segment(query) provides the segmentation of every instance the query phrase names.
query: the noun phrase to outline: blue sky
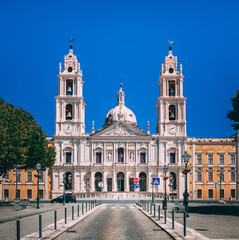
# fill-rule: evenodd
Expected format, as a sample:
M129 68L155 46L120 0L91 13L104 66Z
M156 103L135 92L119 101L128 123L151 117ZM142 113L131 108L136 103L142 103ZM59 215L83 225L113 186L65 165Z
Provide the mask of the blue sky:
M90 132L93 119L97 130L103 126L105 117L108 111L116 105L116 96L121 78L126 96L126 105L135 113L139 127L146 130L148 120L152 132L156 131L156 104L158 96L158 76L165 57L168 53L168 40L173 40L173 54L178 57L178 64L183 63L184 85L184 95L187 99L187 134L191 137L228 137L235 132L231 126L231 122L226 118L226 114L231 108L230 98L234 96L239 85L238 75L239 35L238 27L239 23L239 1L173 1L123 1L27 1L4 1L0 0L0 19L1 35L0 42L1 56L0 60L1 80L0 96L6 101L18 106L31 113L43 128L48 136L52 136L54 132L55 108L55 99L58 89L58 82L57 78L59 62L63 62L64 55L68 54L69 48L69 39L74 37L73 49L78 58L83 72L84 88L84 100L86 104L86 132Z

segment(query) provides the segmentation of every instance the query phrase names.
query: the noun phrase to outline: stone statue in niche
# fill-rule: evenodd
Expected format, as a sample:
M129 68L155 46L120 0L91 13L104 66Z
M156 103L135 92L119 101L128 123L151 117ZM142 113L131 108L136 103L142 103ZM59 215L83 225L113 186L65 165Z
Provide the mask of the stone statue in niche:
M112 161L112 154L113 153L109 152L107 154L107 161L110 162Z
M134 152L131 151L129 154L129 161L132 162L133 162L135 157Z

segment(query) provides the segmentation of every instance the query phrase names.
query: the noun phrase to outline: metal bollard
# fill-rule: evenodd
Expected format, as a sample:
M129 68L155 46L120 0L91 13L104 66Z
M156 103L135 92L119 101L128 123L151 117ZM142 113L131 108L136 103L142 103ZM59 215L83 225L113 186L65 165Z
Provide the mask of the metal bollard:
M154 219L156 216L156 204L154 204Z
M86 213L87 211L87 201L86 203Z
M167 221L167 209L165 207L164 212L165 218L165 222L164 222L166 225Z
M39 238L42 238L42 215L39 215Z
M18 220L16 221L17 231L17 240L20 240L20 220Z
M74 220L74 206L72 206L72 220Z
M78 218L79 216L79 203L77 206Z
M184 216L184 236L186 236L186 212L185 210L183 214Z
M152 214L152 208L153 204L151 202L150 204L150 214Z
M82 216L84 213L84 203L82 201Z
M65 208L65 224L67 224L67 208Z
M174 210L172 210L172 229L174 229Z
M58 229L57 228L57 211L54 211L54 230Z
M159 203L158 212L158 220L160 220L160 205Z

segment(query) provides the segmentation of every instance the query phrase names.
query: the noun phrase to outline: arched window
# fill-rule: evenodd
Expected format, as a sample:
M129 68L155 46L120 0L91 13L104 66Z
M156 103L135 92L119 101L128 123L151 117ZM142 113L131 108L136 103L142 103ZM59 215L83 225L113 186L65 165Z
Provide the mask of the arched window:
M73 80L66 80L66 95L73 95Z
M139 174L139 190L142 191L146 191L147 189L146 181L147 177L146 179L146 173L142 172Z
M124 173L120 172L117 174L117 191L124 191Z
M118 162L124 162L124 149L122 148L118 148Z
M72 190L72 173L71 172L67 172L63 174L63 178L65 186L65 189L68 190Z
M102 190L99 186L99 182L102 182L102 173L100 172L96 172L95 177L95 191L102 191Z
M169 81L169 96L175 96L175 81Z
M169 108L169 120L175 120L176 118L175 110L175 106L174 105L170 105Z
M72 120L72 105L71 104L67 104L66 107L66 120Z

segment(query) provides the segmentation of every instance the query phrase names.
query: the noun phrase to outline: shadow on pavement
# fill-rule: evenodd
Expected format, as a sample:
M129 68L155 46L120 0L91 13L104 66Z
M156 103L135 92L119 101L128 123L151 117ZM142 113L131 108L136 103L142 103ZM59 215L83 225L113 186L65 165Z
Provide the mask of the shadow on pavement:
M239 206L219 206L214 205L210 206L196 206L194 207L190 206L189 209L189 213L205 214L208 215L224 215L239 216Z

